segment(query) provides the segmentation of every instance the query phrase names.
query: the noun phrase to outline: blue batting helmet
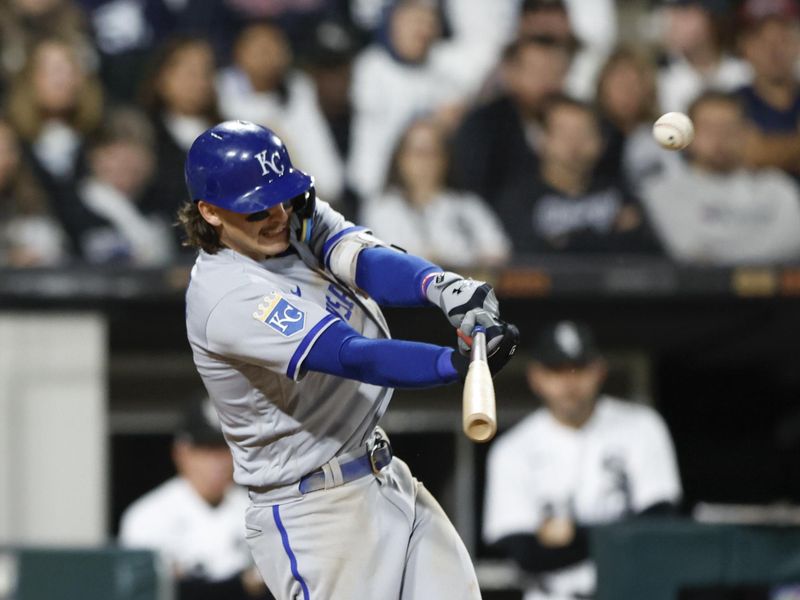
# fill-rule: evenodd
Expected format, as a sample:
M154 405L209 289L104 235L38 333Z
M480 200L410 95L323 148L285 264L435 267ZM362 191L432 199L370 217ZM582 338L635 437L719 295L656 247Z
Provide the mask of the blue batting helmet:
M249 122L239 120L223 122L207 130L194 141L188 153L185 165L185 178L192 202L202 200L214 205L238 213L246 214L259 212L305 194L313 187L313 178L302 171L293 167L288 152L281 139L269 129Z

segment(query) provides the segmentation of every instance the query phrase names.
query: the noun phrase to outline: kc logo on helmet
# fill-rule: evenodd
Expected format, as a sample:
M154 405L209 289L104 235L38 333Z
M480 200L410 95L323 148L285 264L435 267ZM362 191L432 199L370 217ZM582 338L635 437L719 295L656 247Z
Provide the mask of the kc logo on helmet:
M277 150L273 151L269 158L267 156L267 149L255 155L255 157L258 161L262 169L262 176L266 176L271 172L281 177L284 173L285 169L284 165L280 164L280 155Z
M252 314L253 318L264 323L285 337L289 337L303 330L305 323L305 313L294 306L279 294L275 293L264 298L265 303L259 303L257 311Z

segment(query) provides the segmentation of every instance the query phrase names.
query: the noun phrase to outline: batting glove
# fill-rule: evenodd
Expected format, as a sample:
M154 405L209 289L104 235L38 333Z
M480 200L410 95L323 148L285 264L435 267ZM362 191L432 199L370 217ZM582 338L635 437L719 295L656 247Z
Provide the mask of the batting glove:
M488 283L464 278L456 273L446 272L429 274L423 282L423 288L429 301L440 308L453 326L466 336L470 336L475 325L480 324L486 329L487 353L491 353L499 342L498 336L501 336L499 312L499 304L493 289ZM459 350L464 354L469 353L469 346L463 339L459 339Z
M489 343L487 330L487 362L492 376L496 375L509 361L515 354L519 341L519 330L515 325L500 321L498 328L499 332L495 335L492 352L488 350ZM451 360L462 382L465 380L469 366L469 358L461 354L454 352L451 356ZM473 339L465 337L463 333L459 333L460 341L464 341L465 345L471 345Z

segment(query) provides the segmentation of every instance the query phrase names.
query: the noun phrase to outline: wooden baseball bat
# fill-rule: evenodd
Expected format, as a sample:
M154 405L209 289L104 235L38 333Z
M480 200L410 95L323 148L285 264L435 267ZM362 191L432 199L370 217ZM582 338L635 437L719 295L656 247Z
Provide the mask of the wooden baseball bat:
M495 396L493 383L487 360L487 356L485 332L482 327L475 327L468 370L465 381L463 395L463 430L468 438L476 442L487 442L493 438L497 430Z

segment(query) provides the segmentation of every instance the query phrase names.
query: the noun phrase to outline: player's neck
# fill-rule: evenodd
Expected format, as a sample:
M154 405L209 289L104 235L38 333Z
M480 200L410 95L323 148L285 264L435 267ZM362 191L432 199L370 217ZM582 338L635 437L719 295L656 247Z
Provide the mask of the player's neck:
M593 403L587 410L580 413L558 413L551 410L551 414L558 423L570 429L579 430L583 428L590 420L594 414L595 404Z

